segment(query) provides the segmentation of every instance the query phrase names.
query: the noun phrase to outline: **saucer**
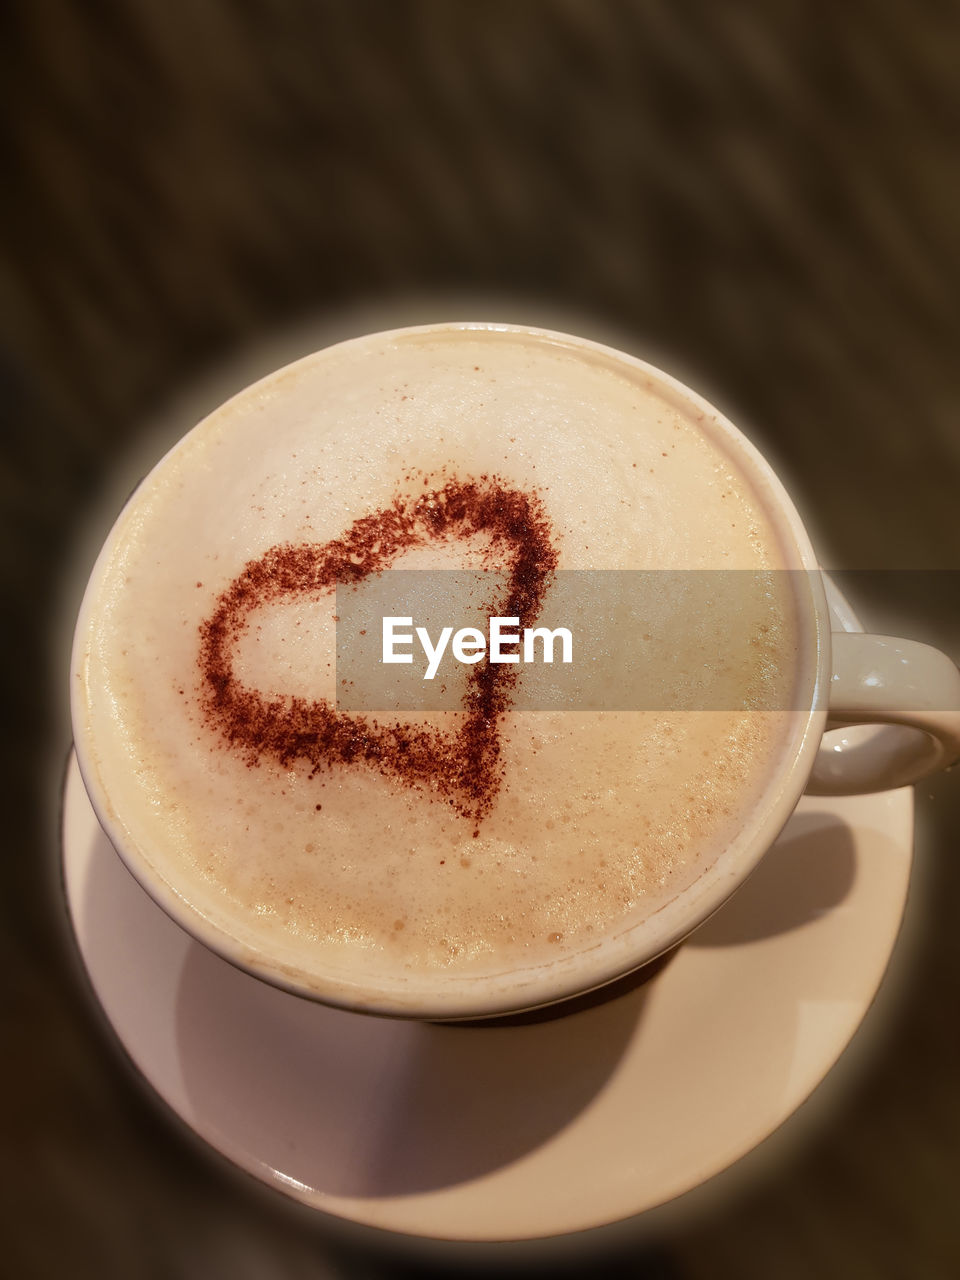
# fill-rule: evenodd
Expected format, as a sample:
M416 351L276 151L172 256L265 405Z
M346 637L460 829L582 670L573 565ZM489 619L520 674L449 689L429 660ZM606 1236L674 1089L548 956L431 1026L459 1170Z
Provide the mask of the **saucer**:
M162 1099L204 1140L238 1166L299 1201L348 1221L401 1233L453 1241L521 1241L581 1231L632 1218L690 1190L737 1161L779 1127L814 1090L851 1040L880 986L903 916L912 856L913 789L854 797L804 797L771 851L740 891L646 982L560 1016L503 1025L438 1025L389 1020L330 1009L275 989L230 966L185 935L140 888L102 834L72 756L66 777L63 813L63 872L70 917L93 989L128 1056ZM857 623L842 601L833 600L837 624L853 630Z

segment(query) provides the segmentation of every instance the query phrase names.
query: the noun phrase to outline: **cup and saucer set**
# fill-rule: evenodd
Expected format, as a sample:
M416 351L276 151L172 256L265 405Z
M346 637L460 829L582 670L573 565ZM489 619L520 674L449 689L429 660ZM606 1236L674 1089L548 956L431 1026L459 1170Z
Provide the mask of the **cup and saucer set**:
M879 653L876 673L852 677L841 669L863 631L851 607L824 573L823 622L834 637L835 680L848 681L843 710L814 741L774 842L733 894L715 902L692 933L633 976L531 1013L470 1022L377 1016L304 998L231 962L188 932L143 889L105 833L72 754L62 794L62 874L68 913L90 987L126 1056L164 1105L216 1152L263 1183L327 1216L401 1235L457 1242L534 1241L636 1220L720 1180L794 1116L844 1053L878 995L904 918L913 852L913 789L902 784L946 763L960 738L960 715L907 713L912 690L894 696L894 713L874 714L872 684L891 684ZM940 753L911 768L902 741L922 729ZM923 675L923 648L905 643L891 659ZM931 677L960 685L955 667Z

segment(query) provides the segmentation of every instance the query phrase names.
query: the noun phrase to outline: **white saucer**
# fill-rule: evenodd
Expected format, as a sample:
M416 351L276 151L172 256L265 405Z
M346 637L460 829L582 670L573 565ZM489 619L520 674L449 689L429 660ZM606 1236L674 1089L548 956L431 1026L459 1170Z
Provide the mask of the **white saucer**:
M804 797L776 845L741 891L645 984L565 1016L523 1025L438 1026L385 1020L329 1009L276 990L233 968L188 938L137 885L102 834L72 758L65 786L63 821L64 880L73 927L95 992L127 1053L160 1096L194 1131L236 1164L288 1195L349 1221L439 1240L525 1240L584 1230L638 1215L704 1182L767 1138L808 1097L848 1044L877 992L902 919L912 856L913 790L849 798Z

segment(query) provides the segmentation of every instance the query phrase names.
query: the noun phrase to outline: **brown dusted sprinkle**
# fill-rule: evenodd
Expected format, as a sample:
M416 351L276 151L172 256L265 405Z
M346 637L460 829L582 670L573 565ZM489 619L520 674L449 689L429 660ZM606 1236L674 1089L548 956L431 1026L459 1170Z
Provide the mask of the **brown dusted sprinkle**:
M558 561L543 503L536 494L510 488L495 477L484 475L475 480L453 480L415 496L395 498L390 506L355 521L342 537L324 544L277 545L249 564L219 597L213 612L201 625L198 661L202 680L202 709L207 720L252 768L268 758L288 769L296 760L309 765L311 777L335 766L365 765L407 786L445 800L477 825L485 818L503 781L499 722L508 707L518 668L484 660L471 668L459 734L402 723L383 724L364 716L340 712L330 702L293 696L268 698L242 684L233 671L233 652L254 611L287 596L320 596L384 570L404 551L435 541L487 536L490 566L508 569L507 595L499 607L500 616L518 616L521 628L532 624L540 612L548 580Z

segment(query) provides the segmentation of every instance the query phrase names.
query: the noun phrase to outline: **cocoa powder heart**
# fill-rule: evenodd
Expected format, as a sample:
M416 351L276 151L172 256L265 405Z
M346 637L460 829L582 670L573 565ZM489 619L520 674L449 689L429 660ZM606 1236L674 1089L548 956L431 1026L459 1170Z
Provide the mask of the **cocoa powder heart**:
M366 716L343 713L328 701L291 696L269 698L246 686L233 673L233 652L254 611L286 597L330 595L338 584L352 584L388 568L405 551L436 541L484 535L489 541L489 563L507 574L506 594L499 616L519 617L521 627L532 625L540 611L549 577L557 566L557 555L542 502L536 494L509 487L497 478L484 475L475 480L448 480L414 497L397 497L391 506L356 520L342 537L323 544L277 545L249 564L219 597L213 614L201 625L199 658L203 711L208 724L253 767L268 758L287 768L299 761L310 765L311 776L334 766L366 765L397 782L447 801L465 817L481 822L503 781L499 722L509 703L518 668L483 660L471 668L459 733L395 722L384 725Z

